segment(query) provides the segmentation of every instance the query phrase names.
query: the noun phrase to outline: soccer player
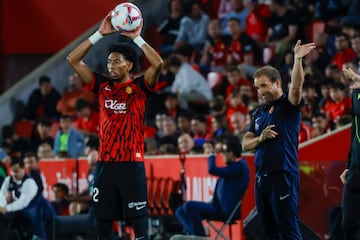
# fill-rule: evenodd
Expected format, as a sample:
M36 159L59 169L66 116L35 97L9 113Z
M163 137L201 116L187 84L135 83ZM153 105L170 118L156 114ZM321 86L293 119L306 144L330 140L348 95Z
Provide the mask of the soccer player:
M132 79L130 73L136 66L136 51L132 45L123 43L114 44L110 46L107 61L107 76L96 73L82 61L88 50L99 40L104 36L114 33L111 23L111 12L104 19L97 31L73 50L66 59L86 84L88 89L94 91L97 95L99 103L100 126L99 133L100 137L99 158L95 175L93 195L93 203L99 240L113 239L112 226L112 221L125 217L131 224L134 230L136 239L148 239L147 232L147 221L146 217L147 209L147 198L146 179L143 160L144 154L144 142L143 127L145 107L148 99L154 88L164 61L155 50L149 45L144 40L140 35L142 28L142 23L135 32L120 33L130 38L144 53L151 65L141 77Z
M345 240L350 240L360 239L360 207L359 203L360 199L360 170L359 172L360 166L360 118L360 75L355 73L351 68L344 68L343 71L345 76L353 80L355 84L351 84L352 94L353 122L352 131L352 139L350 148L349 159L347 167L341 175L340 178L344 184L342 206L343 219L342 221L344 236Z
M298 217L297 213L298 207L299 185L298 152L298 139L300 122L301 118L300 113L300 105L302 94L302 88L304 81L304 75L302 63L302 58L315 48L315 43L310 43L302 45L299 39L294 48L294 62L290 85L288 93L284 93L281 86L281 77L278 70L270 66L265 66L257 70L254 75L254 84L258 92L258 96L262 99L265 104L257 109L252 116L251 124L249 130L243 137L243 149L249 151L255 150L256 183L255 187L256 195L256 205L267 239L302 239L298 223Z

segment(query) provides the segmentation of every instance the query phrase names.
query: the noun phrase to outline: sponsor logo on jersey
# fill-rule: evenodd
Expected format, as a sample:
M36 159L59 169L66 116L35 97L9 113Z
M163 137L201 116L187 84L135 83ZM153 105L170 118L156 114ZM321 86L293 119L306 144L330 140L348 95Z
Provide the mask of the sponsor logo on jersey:
M143 202L131 202L128 204L128 208L130 209L135 208L136 210L140 210L144 208L145 207L147 203L146 201L141 201Z
M116 101L118 100L105 100L105 108L111 109L114 110L114 113L119 114L126 114L126 103L120 103Z

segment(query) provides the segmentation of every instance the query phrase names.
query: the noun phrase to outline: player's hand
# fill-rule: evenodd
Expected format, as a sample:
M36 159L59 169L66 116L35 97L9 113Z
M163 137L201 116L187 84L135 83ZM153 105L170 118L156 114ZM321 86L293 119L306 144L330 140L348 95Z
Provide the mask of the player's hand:
M354 81L352 85L349 87L352 89L359 89L360 87L360 75L359 75L353 71L353 69L349 67L344 66L343 68L343 72L345 76L346 77L353 80Z
M312 50L316 48L316 46L314 42L309 43L301 45L301 40L298 40L294 48L294 57L295 59L299 59L307 55Z
M102 21L100 26L99 27L99 31L102 35L106 35L111 34L117 32L115 29L114 30L111 23L111 19L112 9Z
M346 175L349 169L346 169L341 173L340 178L341 181L344 185L346 182Z
M124 32L126 31L119 32L123 35L128 37L133 40L134 39L141 34L141 33L143 26L143 20L142 18L140 24L136 30L129 32Z
M266 141L266 140L275 138L275 137L279 134L275 131L271 129L275 127L275 125L268 125L263 131L260 136L259 139L260 142Z

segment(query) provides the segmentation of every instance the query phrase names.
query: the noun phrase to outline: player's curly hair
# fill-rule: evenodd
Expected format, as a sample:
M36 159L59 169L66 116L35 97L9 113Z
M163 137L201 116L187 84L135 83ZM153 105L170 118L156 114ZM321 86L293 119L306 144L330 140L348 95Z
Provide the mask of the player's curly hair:
M133 63L133 66L130 72L135 71L137 68L138 63L138 59L136 51L132 45L128 43L117 43L109 45L108 51L108 55L109 54L113 52L117 52L123 55L126 60Z

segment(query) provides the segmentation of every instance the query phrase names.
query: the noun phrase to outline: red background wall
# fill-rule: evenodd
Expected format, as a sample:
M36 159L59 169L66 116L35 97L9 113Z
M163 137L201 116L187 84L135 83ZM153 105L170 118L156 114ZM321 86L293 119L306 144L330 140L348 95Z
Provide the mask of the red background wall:
M3 54L30 53L53 53L60 50L92 26L98 22L114 7L123 0L71 0L49 1L39 0L23 1L3 0L1 3L1 30Z

